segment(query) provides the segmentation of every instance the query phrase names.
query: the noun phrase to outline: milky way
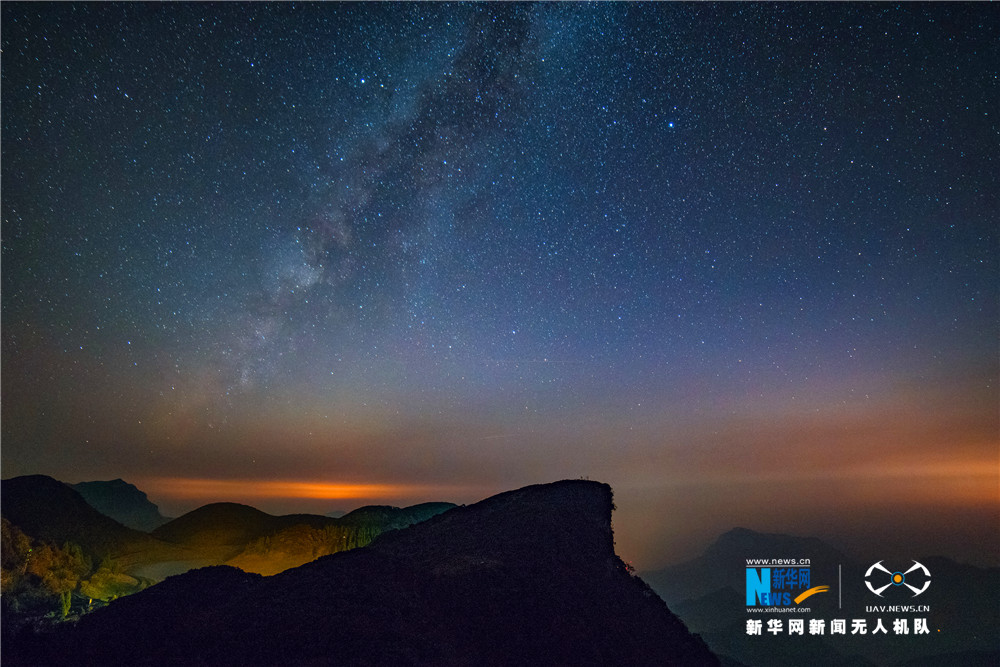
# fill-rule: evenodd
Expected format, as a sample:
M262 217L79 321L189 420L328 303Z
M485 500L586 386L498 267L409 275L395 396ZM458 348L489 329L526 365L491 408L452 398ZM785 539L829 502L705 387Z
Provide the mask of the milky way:
M927 482L931 470L974 471L975 489L995 489L996 478L998 34L997 9L986 5L398 4L3 4L2 180L3 475L40 472L71 481L120 476L164 490L163 478L435 484L471 490L463 501L518 484L587 475L613 482L625 508L662 507L683 497L708 526L753 522L764 514L727 515L712 498L719 484L747 509L775 499L752 485L788 474L790 484L826 479L818 504L857 493L856 506L887 508L925 488L927 503L982 507L983 493L961 496L951 482ZM882 491L859 491L858 475L893 479ZM779 498L774 527L796 504Z

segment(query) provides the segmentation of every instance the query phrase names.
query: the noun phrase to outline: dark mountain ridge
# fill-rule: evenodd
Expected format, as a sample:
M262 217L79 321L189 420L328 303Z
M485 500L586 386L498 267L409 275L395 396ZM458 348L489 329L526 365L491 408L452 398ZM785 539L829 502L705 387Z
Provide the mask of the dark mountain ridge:
M170 520L161 515L157 506L150 502L146 494L133 485L119 478L114 480L81 482L70 486L75 490L95 509L128 527L148 533Z
M37 642L16 642L6 657L14 664L215 664L467 665L542 664L714 665L719 663L699 638L691 634L642 580L632 576L615 553L611 526L612 498L608 485L579 480L529 487L449 510L413 526L381 535L370 546L331 555L271 577L260 577L226 567L207 568L171 578L140 593L124 598Z
M58 544L74 542L89 554L99 558L111 555L132 554L164 546L147 534L125 526L95 509L71 486L45 475L30 475L3 480L0 484L0 510L5 518L32 537Z
M0 483L0 509L2 513L2 607L2 631L4 636L22 626L58 621L90 609L106 600L132 593L154 583L154 579L136 573L132 570L150 562L181 562L194 556L183 547L162 542L146 533L125 526L95 509L72 487L47 476L33 475L8 479Z
M88 613L104 602L136 592L169 576L209 565L229 564L251 572L271 575L326 555L368 544L378 534L419 521L453 506L449 503L427 503L404 509L390 507L360 508L348 522L309 514L273 516L243 504L219 503L201 507L154 530L151 534L127 527L93 507L78 490L130 499L125 505L155 508L141 491L121 480L69 485L42 474L5 479L2 484L3 537L2 578L4 631L24 625L46 624Z
M309 514L271 515L248 505L226 502L205 505L174 519L154 530L152 534L157 538L172 543L190 545L237 545L242 546L265 535L300 525L321 529L334 526L368 527L377 532L405 527L456 506L451 503L438 502L424 503L405 508L390 506L365 506L351 512L340 518Z
M365 506L339 519L312 514L271 515L249 506L235 503L214 503L200 507L156 529L152 535L158 539L196 551L218 564L229 564L251 572L271 575L329 554L367 545L380 534L419 522L453 507L451 503L422 503L406 508L387 506Z
M385 505L370 505L361 507L345 514L339 518L340 523L360 524L376 522L391 528L401 528L416 522L425 520L448 509L455 507L454 503L438 502L426 502L404 508Z
M236 503L220 502L202 506L164 524L151 533L156 538L172 543L193 546L215 545L240 546L264 534L277 530L285 524L281 519L250 506Z
M141 578L157 581L192 568L225 563L263 574L273 574L331 553L366 545L380 533L410 525L453 507L453 503L424 503L410 507L364 506L339 519L309 514L271 515L249 506L235 503L212 503L167 522L148 533L129 528L93 507L81 493L130 498L128 506L147 504L149 508L156 508L137 487L120 480L69 485L42 474L5 479L1 485L3 517L27 537L61 547L68 543L79 546L95 567L108 558L115 560L115 567Z

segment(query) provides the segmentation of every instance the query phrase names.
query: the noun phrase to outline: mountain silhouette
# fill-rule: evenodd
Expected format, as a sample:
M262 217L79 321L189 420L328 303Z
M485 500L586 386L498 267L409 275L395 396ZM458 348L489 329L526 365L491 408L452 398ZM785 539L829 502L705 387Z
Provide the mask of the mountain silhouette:
M172 520L150 533L158 539L192 548L221 550L224 559L235 554L252 540L290 525L280 518L247 505L226 502L205 505Z
M327 556L268 578L223 566L206 568L170 578L142 592L121 599L47 636L10 643L4 659L12 664L176 664L499 665L528 664L616 665L707 665L720 664L698 637L691 634L642 580L633 576L615 554L611 524L612 494L607 484L580 480L528 487L447 511L410 527L382 534L370 546Z
M70 485L38 474L3 481L2 625L5 636L19 628L47 623L49 619L71 619L90 612L110 600L130 595L170 576L201 567L228 563L249 572L271 575L333 553L368 544L377 534L417 522L453 506L449 503L427 503L404 509L392 507L361 508L347 522L308 514L275 517L243 504L219 503L202 507L154 530L155 535L124 526L89 504L78 490L104 501L118 499L118 508L136 508L150 520L160 515L142 492L121 480Z
M183 548L162 542L143 532L125 526L95 509L72 487L47 476L34 475L6 479L0 485L0 507L3 525L2 573L2 631L5 639L20 628L44 622L49 618L63 619L82 612L113 598L132 593L154 583L153 579L137 574L134 569L150 562L176 562L191 557Z
M451 503L431 502L404 508L389 506L364 506L339 519L309 515L291 515L279 518L278 529L245 545L238 554L229 558L225 563L247 571L270 575L301 565L326 555L367 545L380 534L424 521L455 506Z
M366 545L383 532L405 527L431 517L454 506L450 503L426 503L406 508L387 506L368 506L360 508L339 519L317 515L301 514L274 516L249 506L235 503L213 503L194 510L156 529L152 534L155 538L192 550L215 564L229 564L250 572L270 575L298 566L322 556Z
M157 506L148 500L147 495L136 487L120 479L106 481L91 481L70 485L95 509L128 527L145 532L150 532L170 520L161 515Z
M127 554L134 559L145 553L160 553L170 548L142 532L125 526L95 509L72 487L48 476L30 475L4 480L0 486L0 508L4 517L30 537L60 545L68 541L79 545L87 554L97 558Z
M455 506L453 503L439 502L427 502L403 508L393 506L379 505L364 506L345 514L338 519L344 524L356 525L377 524L388 530L402 528L427 519Z
M116 569L152 582L197 567L228 563L252 572L274 574L330 553L366 545L380 533L410 525L455 506L450 503L425 503L406 508L383 506L362 507L340 519L307 514L273 516L250 506L233 503L216 503L200 507L180 517L163 523L148 533L124 525L99 509L123 515L129 507L134 521L143 516L148 525L164 519L142 491L120 479L107 482L86 482L71 486L42 474L7 479L1 484L3 517L27 537L60 547L68 543L78 545L95 568L107 559L113 559Z

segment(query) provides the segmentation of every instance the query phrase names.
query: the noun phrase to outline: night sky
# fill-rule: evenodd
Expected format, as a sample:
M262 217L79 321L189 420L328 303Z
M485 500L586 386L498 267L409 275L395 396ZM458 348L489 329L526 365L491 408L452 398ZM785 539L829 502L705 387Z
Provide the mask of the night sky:
M982 562L1000 555L998 248L1000 113L1000 10L988 4L595 4L2 4L2 14L2 476L41 473L69 482L124 477L173 516L214 500L242 501L273 513L349 509L367 503L468 502L531 483L584 476L613 484L618 553L643 568L692 554L732 525L812 535L909 554L937 552Z

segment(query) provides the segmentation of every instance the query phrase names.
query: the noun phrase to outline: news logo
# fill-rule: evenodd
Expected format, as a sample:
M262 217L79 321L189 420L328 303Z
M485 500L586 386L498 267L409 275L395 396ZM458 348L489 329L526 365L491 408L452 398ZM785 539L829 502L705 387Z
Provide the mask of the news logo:
M811 586L811 570L809 565L793 567L746 567L746 606L751 607L755 606L776 607L788 607L801 604L804 600L816 594L829 591L829 585Z
M884 597L883 593L892 587L896 588L905 587L914 593L911 597L917 597L926 591L930 586L931 576L927 567L914 560L912 566L904 571L892 571L885 567L880 560L869 567L865 575L865 584L870 591L877 596ZM888 582L884 584L885 578L881 573L888 575ZM874 585L870 579L874 578L877 581Z

